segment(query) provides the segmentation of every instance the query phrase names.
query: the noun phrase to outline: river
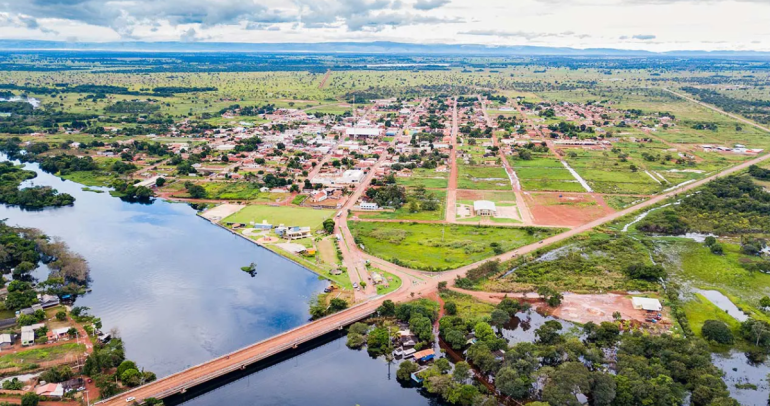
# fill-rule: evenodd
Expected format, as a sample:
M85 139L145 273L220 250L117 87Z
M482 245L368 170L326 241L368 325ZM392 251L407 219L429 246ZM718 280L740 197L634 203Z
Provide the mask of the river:
M76 305L91 307L91 313L102 318L105 331L116 327L124 341L128 357L162 377L300 325L309 321L308 301L328 284L306 269L213 225L201 218L187 205L157 200L151 204L131 204L104 193L84 192L83 186L40 171L36 164L27 164L26 168L37 172L39 176L23 185L48 185L77 198L74 206L32 212L0 205L0 218L7 218L7 224L41 229L49 236L61 238L90 263L93 291L77 300ZM242 405L304 405L308 404L427 405L432 402L416 388L402 388L395 378L397 363L390 366L382 359L373 359L364 351L348 350L343 337L186 402L192 405ZM252 262L257 263L257 275L253 278L239 269Z

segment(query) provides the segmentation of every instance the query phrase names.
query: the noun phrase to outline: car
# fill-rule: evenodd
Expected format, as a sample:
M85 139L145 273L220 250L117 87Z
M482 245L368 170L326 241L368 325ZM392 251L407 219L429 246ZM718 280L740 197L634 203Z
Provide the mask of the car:
M128 403L136 400L136 398L134 397L128 397L127 399L126 397L126 402Z
M88 380L87 378L87 383L93 383L93 381L90 377Z
M76 389L78 392L83 391L87 388L80 386L82 387L80 387Z
M356 282L354 282L353 285L354 288L358 288L359 286L360 285Z

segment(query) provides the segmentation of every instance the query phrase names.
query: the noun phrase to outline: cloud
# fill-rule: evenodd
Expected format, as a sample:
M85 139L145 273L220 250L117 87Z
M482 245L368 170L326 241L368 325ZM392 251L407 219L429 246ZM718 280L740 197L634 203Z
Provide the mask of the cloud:
M657 36L656 35L644 34L640 34L632 36L633 39L645 41L653 40L657 38Z
M387 27L396 27L423 24L437 24L460 23L465 21L459 18L447 18L419 15L408 13L400 13L384 12L386 13L370 14L359 16L355 16L348 18L346 25L349 30L354 31L368 30L369 31L379 31Z
M589 38L591 35L581 34L579 35L571 31L566 31L558 33L528 32L530 31L514 31L492 30L471 30L467 31L463 31L458 33L464 35L484 36L514 37L530 40L541 38L566 37Z
M24 28L31 30L37 30L46 34L52 33L53 34L58 34L58 31L47 28L40 25L37 19L30 16L19 14L2 14L0 17L0 26Z
M434 9L439 8L451 2L448 0L419 0L415 3L414 8L418 10L430 10Z
M193 42L197 41L197 31L193 28L189 28L187 31L183 32L180 36L180 41L185 42Z

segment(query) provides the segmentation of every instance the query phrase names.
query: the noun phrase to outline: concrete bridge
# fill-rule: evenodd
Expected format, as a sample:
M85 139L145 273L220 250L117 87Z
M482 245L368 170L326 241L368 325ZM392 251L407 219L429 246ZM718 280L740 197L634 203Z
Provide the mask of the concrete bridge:
M298 327L223 356L211 360L120 394L111 398L96 403L100 405L126 405L128 398L133 397L135 401L141 403L144 399L151 398L163 399L176 394L183 394L190 389L240 370L244 370L249 366L279 354L285 351L297 348L305 343L365 319L374 313L386 298L380 297L352 307L344 311Z

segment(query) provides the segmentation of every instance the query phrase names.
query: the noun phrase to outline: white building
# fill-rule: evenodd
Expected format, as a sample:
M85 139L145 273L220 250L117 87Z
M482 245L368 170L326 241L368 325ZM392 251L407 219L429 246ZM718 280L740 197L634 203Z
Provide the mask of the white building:
M496 216L496 206L494 202L490 201L485 201L474 201L474 212L476 216Z
M362 170L347 170L337 179L337 183L344 184L357 184L362 182L365 176Z
M381 129L377 128L355 127L350 128L346 128L346 135L350 137L375 137L381 135Z
M359 207L360 207L361 210L375 210L379 209L379 207L377 203L371 202L362 202Z
M662 305L658 299L651 298L633 297L632 300L632 304L633 308L638 310L655 311L662 311Z

